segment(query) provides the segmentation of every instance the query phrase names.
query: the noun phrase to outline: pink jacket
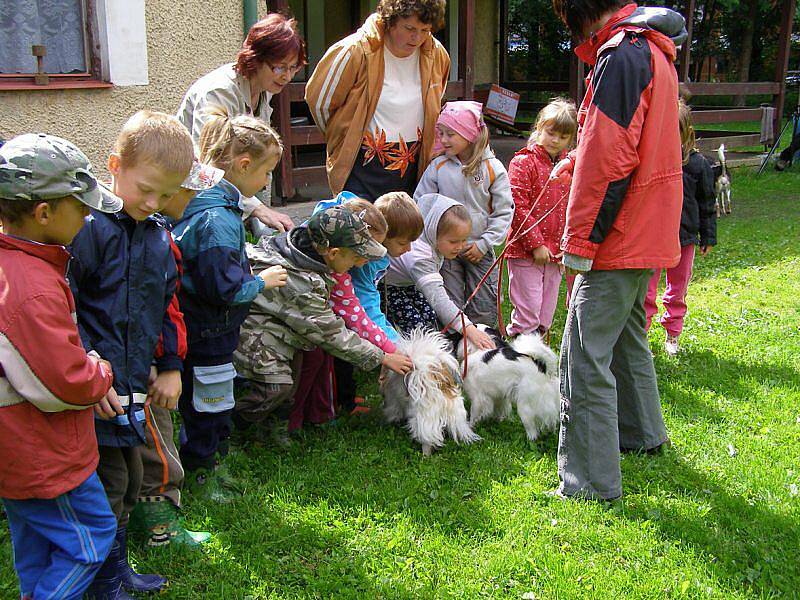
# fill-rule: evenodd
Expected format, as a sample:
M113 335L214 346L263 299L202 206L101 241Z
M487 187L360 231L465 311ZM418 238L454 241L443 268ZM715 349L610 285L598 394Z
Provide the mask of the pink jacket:
M396 346L376 324L368 317L355 293L350 274L333 273L335 284L332 291L329 302L334 312L343 319L347 328L359 334L362 338L367 340L388 354L396 353Z
M525 218L539 194L545 186L554 164L546 150L537 143L526 147L517 152L509 165L509 174L515 209L509 236L526 230L538 221L554 206L559 205L527 233L514 243L509 245L506 256L510 258L531 258L533 250L545 244L554 255L560 254L560 241L564 232L569 186L557 181L551 182L531 213Z

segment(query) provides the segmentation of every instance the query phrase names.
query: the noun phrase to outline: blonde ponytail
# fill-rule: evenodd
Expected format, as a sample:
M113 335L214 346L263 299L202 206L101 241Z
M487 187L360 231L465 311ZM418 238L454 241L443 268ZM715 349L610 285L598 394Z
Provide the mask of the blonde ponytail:
M214 106L205 110L208 118L201 132L199 140L200 160L228 172L234 160L245 153L255 160L261 160L273 152L279 156L284 152L280 136L268 125L255 117L245 116L230 117L223 107Z

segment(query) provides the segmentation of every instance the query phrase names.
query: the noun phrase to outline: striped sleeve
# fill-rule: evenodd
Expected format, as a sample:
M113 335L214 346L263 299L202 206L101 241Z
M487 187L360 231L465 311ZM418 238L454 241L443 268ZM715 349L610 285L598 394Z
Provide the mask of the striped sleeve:
M330 48L319 62L306 86L305 98L317 127L324 133L332 116L344 102L353 85L361 63L362 56L357 48L357 44L347 38Z

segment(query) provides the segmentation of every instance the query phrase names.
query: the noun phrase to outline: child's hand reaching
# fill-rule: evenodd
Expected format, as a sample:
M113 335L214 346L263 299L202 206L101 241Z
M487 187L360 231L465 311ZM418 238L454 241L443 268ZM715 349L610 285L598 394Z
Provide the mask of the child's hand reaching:
M95 412L101 419L106 420L111 419L119 415L124 414L124 410L119 401L118 395L112 386L107 393L94 407Z
M495 343L491 337L473 325L469 325L464 330L464 334L468 341L481 350L490 350L495 348Z
M260 272L258 275L265 283L265 289L268 289L285 286L287 282L288 273L283 266L275 265Z
M538 247L533 250L533 260L535 264L540 265L544 265L550 262L554 257L550 250L544 245Z
M382 364L386 367L399 374L404 375L410 372L413 368L413 364L410 358L403 354L397 352L392 354L385 354Z
M157 405L169 410L175 410L182 391L182 383L180 371L174 370L158 373L156 377L150 383L148 391L148 401L152 401Z
M472 263L478 263L483 258L486 253L481 251L477 244L471 244L465 248L467 249L461 251L461 256L462 256Z

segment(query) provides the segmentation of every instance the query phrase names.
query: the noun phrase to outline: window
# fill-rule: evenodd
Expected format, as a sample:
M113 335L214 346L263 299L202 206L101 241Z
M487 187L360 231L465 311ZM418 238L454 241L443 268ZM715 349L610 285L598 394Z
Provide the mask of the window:
M40 87L82 87L91 82L99 83L100 67L97 60L89 50L92 46L92 29L89 24L87 3L92 0L12 0L0 2L0 87L29 88ZM43 49L44 53L38 60L33 48ZM37 80L36 73L48 75L45 80Z

